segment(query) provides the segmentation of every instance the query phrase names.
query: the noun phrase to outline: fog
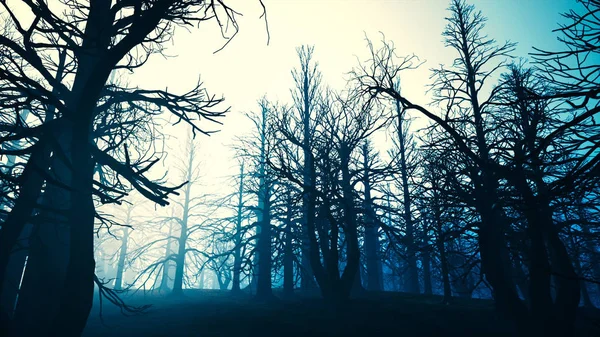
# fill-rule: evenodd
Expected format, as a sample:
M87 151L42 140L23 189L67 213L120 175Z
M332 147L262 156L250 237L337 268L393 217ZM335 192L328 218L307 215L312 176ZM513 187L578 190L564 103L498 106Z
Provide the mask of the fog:
M10 0L0 2L0 214L1 326L6 336L221 336L340 335L472 336L495 335L592 336L598 332L600 265L598 211L600 40L600 3L596 0L380 0L146 1Z

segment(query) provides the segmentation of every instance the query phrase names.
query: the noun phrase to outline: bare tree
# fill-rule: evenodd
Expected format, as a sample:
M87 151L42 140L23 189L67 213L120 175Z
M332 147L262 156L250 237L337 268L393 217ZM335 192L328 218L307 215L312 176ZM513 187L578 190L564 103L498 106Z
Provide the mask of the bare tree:
M91 307L94 279L93 239L94 227L94 213L93 195L103 190L94 181L94 170L97 163L117 174L148 198L160 204L166 204L165 198L176 188L166 188L147 179L143 175L152 165L131 162L127 149L121 149L121 142L110 149L99 150L98 145L90 145L99 105L136 104L148 104L154 112L164 108L189 124L196 131L205 132L195 124L201 117L213 120L224 112L212 110L221 100L210 96L199 86L184 95L176 95L168 92L104 86L113 69L132 69L142 66L151 54L162 50L162 44L171 39L175 26L216 19L225 19L237 28L236 13L223 2L187 1L164 0L151 3L133 1L75 3L68 5L72 9L59 16L60 5L49 6L45 3L24 1L34 16L29 26L9 4L2 4L13 35L2 35L0 42L3 52L13 61L2 65L2 87L3 105L21 109L25 107L43 117L52 105L56 110L56 116L50 120L42 120L35 126L22 127L10 132L10 139L31 139L35 144L21 152L29 157L23 174L27 177L11 211L2 226L0 260L1 280L4 281L8 256L31 214L42 188L49 147L59 156L68 160L77 170L65 170L69 173L56 183L68 186L77 186L68 192L66 223L69 229L69 257L59 308L53 319L52 333L56 335L80 335ZM63 73L55 76L57 65L53 52L66 51L69 68ZM109 194L104 188L101 199L107 200ZM38 325L39 330L48 330L45 326ZM60 131L57 135L49 130Z

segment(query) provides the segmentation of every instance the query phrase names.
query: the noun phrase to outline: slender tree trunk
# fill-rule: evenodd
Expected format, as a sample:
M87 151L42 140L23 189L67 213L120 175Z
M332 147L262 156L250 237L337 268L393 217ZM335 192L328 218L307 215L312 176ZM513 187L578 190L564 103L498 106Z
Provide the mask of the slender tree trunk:
M242 233L243 200L244 182L244 163L241 163L240 168L238 198L236 221L236 228L234 238L234 258L232 292L239 292L241 289L240 285L241 267L242 263L241 259Z
M130 230L126 227L122 229L123 236L121 240L121 247L120 247L118 263L117 268L117 274L115 279L115 283L114 290L121 290L122 286L123 274L125 266L125 261L127 254L127 248L129 231Z
M200 273L199 278L199 286L198 284L199 289L205 289L205 274L203 269Z
M363 180L364 190L365 227L364 238L364 246L367 265L367 289L370 291L381 291L382 289L381 261L379 255L379 226L373 210L373 203L371 195L371 188L368 152L368 143L363 144L363 164L364 176Z
M438 249L440 256L440 260L442 277L443 285L443 303L447 304L451 302L452 298L452 294L450 281L449 274L449 270L446 251L445 246L443 239L439 238L438 237L437 242Z
M303 183L305 187L303 191L303 204L302 247L302 270L301 287L303 291L310 291L316 288L314 277L316 277L322 292L323 290L322 284L326 283L325 273L321 265L317 241L315 234L315 220L316 200L313 189L315 186L315 173L314 160L311 147L311 127L310 122L311 110L310 75L308 71L310 57L303 66L302 91L303 104L302 108L302 123L303 137L302 141L303 163Z
M13 251L10 255L6 270L4 286L1 292L0 307L0 314L4 313L11 319L13 318L20 288L29 251L29 240L33 225L27 224L24 228Z
M432 287L431 270L431 259L429 254L429 250L424 250L426 251L421 252L421 261L423 266L424 294L429 295L433 293Z
M171 237L173 234L173 223L170 221L169 226L168 239L167 239L165 251L165 261L163 265L163 269L160 286L160 290L164 291L168 291L170 289L169 284L171 265L172 265L171 261L172 247L171 248L172 242Z
M341 277L341 285L335 289L338 301L342 301L348 298L353 288L359 291L363 289L360 283L360 275L356 276L359 272L360 258L360 252L358 240L356 213L350 178L349 166L350 154L350 150L346 144L342 142L340 151L342 179L341 183L342 187L342 193L344 214L343 218L345 223L344 232L346 243L346 248L347 262Z
M400 169L403 192L404 220L405 220L406 232L405 236L408 268L406 276L407 291L413 293L419 293L420 291L414 233L414 226L412 216L412 204L409 186L408 168L406 154L406 136L404 133L404 123L403 112L398 101L396 104L396 108L398 124L397 129L400 157Z
M440 262L443 291L443 303L448 304L452 301L452 294L449 271L448 259L445 241L445 235L442 220L442 212L440 207L439 192L439 188L438 183L435 178L431 181L433 189L433 218L434 224L437 234L435 242L440 258Z
M181 295L183 287L183 281L185 262L185 258L187 235L187 225L183 220L181 226L181 231L180 236L178 240L178 250L175 263L175 273L172 294L177 295Z
M259 225L258 222L253 222L253 228L254 226L256 231L255 234L256 238L254 240L254 253L252 257L252 261L251 270L252 276L250 279L247 287L250 293L256 294L258 284L259 266L260 255L259 244L259 239L261 231L260 223Z
M180 236L178 242L178 253L176 259L175 275L172 294L177 295L182 295L183 281L185 266L185 259L188 234L188 225L190 206L190 200L193 170L193 164L195 153L193 138L190 137L189 141L190 151L188 158L186 177L187 184L184 188L184 195L183 214L180 223L181 230L180 231Z
M271 189L271 185L266 175L266 141L268 108L264 100L261 104L262 112L261 116L260 139L259 176L258 215L258 224L260 227L260 233L258 237L257 249L259 254L258 259L257 297L264 299L268 298L272 296L271 281L271 216L270 212L271 204L270 197Z
M284 276L283 285L284 295L289 296L293 294L294 288L294 262L292 223L293 200L292 199L291 192L288 188L286 199L287 204L286 207L285 230L284 235L285 235L284 242L283 270Z

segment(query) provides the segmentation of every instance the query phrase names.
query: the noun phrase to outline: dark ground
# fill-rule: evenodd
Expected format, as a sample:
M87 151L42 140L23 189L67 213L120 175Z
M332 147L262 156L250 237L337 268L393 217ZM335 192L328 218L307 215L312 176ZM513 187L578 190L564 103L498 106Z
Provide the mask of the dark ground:
M135 305L153 304L144 314L124 317L115 306L106 303L103 312L104 325L99 316L99 307L94 306L83 337L104 336L125 336L129 337L146 336L205 336L234 337L255 336L265 337L276 336L343 336L347 337L396 336L406 337L419 336L513 336L511 325L497 317L493 310L493 302L486 300L466 300L456 299L452 305L442 305L440 297L397 293L380 293L353 300L342 307L335 309L314 298L299 298L260 303L247 295L235 297L228 293L214 290L188 290L183 299L166 296L136 294L125 298L127 303ZM597 310L582 311L580 320L581 336L600 336L600 331L592 318L598 323L600 315Z

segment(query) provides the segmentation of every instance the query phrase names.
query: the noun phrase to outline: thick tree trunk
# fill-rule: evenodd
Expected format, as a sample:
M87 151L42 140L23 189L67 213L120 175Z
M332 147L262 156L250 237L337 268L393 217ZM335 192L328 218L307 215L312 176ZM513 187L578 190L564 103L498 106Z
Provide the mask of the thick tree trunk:
M557 286L556 299L555 298L556 315L559 319L558 323L560 327L558 331L564 335L574 335L577 310L579 304L581 292L579 278L574 268L567 250L564 244L560 238L557 230L552 221L551 214L548 207L541 211L547 216L539 218L546 220L544 229L548 239L548 244L552 269Z
M20 192L11 211L2 225L0 233L0 290L4 289L4 283L7 279L7 267L11 253L24 229L27 222L31 215L41 193L43 185L45 180L43 176L48 172L50 153L47 149L47 144L52 136L48 134L40 139L36 145L27 163L21 176L23 183L20 189ZM1 308L3 312L13 311L13 308Z
M18 335L29 335L42 334L49 330L53 319L59 309L61 290L63 288L69 261L70 230L67 215L71 206L71 192L59 185L72 186L73 172L61 157L55 154L50 160L50 169L49 174L54 180L48 182L41 198L41 203L44 207L39 216L40 222L33 226L30 238L28 260L24 274L15 313L15 317L13 331ZM59 149L55 149L55 153L59 151L68 158L72 153L71 134L70 130L73 126L65 121L59 130L54 131L54 136Z
M15 247L6 247L11 249L10 257L6 266L6 273L2 277L4 269L0 269L0 279L5 279L5 282L0 281L0 315L5 314L9 319L13 316L24 269L28 253L28 241L31 231L31 225L25 225L20 234L14 246ZM14 174L13 170L17 157L13 155L7 155L5 166L2 170L5 175ZM29 110L23 109L19 116L22 121L26 121L29 114ZM7 146L7 148L18 148L20 142L15 141L2 144ZM3 183L0 184L3 194L9 193L9 186ZM7 205L1 204L0 208L6 211L11 211ZM3 226L6 219L3 216ZM10 325L8 321L2 324ZM0 237L3 231L0 228Z
M84 118L91 115L83 114L82 118L74 123L72 132L71 153L70 157L72 165L78 169L72 171L72 181L70 195L70 205L68 222L70 235L69 246L70 256L64 285L61 289L61 298L59 310L54 320L50 336L80 336L84 328L93 303L95 262L94 261L94 220L95 212L92 195L94 164L91 157L89 141L90 141L91 119Z
M482 218L482 226L479 231L479 241L482 271L487 281L492 287L496 307L499 313L515 322L517 329L521 334L525 335L530 332L529 314L525 305L521 300L516 292L512 279L510 271L505 268L507 263L504 259L507 255L506 248L500 226L496 221L491 219L497 219L498 215L487 216L489 215L483 211Z

